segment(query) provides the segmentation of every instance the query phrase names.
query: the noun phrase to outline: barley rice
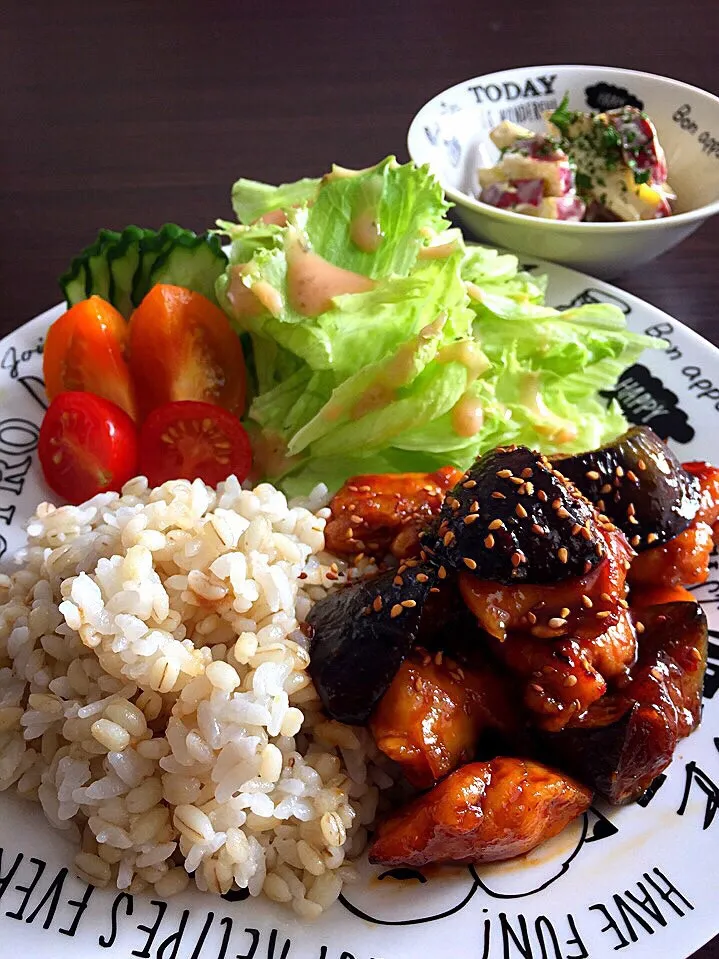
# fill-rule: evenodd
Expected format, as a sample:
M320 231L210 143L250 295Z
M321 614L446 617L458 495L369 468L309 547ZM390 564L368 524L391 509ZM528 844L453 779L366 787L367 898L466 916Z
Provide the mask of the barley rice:
M83 843L75 858L76 873L89 883L165 897L185 890L193 873L198 888L217 893L239 888L291 905L297 914L309 920L331 905L354 873L345 858L361 852L379 792L392 782L367 732L326 720L306 670L309 659L300 626L313 602L326 594L331 563L346 572L340 561L323 553L326 488L314 490L307 507L288 504L283 494L266 483L247 491L232 476L215 490L200 482L174 481L152 490L142 477L129 482L120 494L104 493L78 507L41 504L28 525L28 542L8 575L0 573L0 790L15 786L22 795L40 802L49 821L59 829L79 828Z

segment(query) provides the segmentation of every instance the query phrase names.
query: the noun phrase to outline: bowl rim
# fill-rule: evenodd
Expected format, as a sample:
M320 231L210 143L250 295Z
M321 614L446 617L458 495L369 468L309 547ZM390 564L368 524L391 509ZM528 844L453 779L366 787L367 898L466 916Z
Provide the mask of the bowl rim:
M447 197L456 204L492 218L516 223L530 229L545 229L549 226L569 232L600 232L611 233L631 229L641 231L664 229L688 224L706 219L719 212L719 198L694 209L652 220L597 222L558 220L536 217L489 205L466 193L444 184L441 177L428 161L427 165L437 178ZM625 75L660 81L713 101L719 113L719 97L706 90L668 76L628 68L589 64L540 64L525 66L510 66L458 82L440 91L422 105L412 118L407 133L407 149L412 160L417 163L412 144L419 139L419 131L430 108L456 90L464 90L468 85L511 71L543 71L556 70L564 73L574 70L589 70L600 74Z

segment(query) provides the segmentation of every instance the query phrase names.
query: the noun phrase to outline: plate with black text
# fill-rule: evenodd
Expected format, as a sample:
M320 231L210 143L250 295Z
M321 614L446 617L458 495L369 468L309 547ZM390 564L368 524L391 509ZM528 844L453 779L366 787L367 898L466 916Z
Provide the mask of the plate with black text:
M316 918L301 918L286 905L236 889L220 897L189 888L166 899L150 884L142 888L128 874L119 889L113 882L96 889L73 872L78 835L51 827L38 803L17 797L14 783L0 797L0 932L5 950L80 959L99 956L147 959L405 959L418 956L476 959L592 959L620 954L637 959L684 959L719 932L714 883L719 844L719 594L719 569L713 556L707 581L692 589L710 621L702 723L679 743L671 763L636 803L613 806L599 798L560 833L526 855L505 862L420 868L370 865L364 856L356 863L357 878L345 884L337 902ZM622 376L613 394L631 423L648 425L669 442L679 460L719 462L719 352L687 328L644 302L609 285L553 264L527 264L549 274L549 303L566 307L595 302L610 302L622 308L632 330L668 340L668 351L647 351ZM40 502L53 499L42 478L36 455L40 423L47 405L42 380L42 346L47 327L63 310L57 306L29 322L0 342L0 575L13 572L13 553L25 543L25 525ZM16 708L0 698L0 781L17 762L18 739L11 734ZM8 649L14 642L0 604L0 681L8 669ZM38 628L35 660L25 662L26 671L42 668L42 628ZM138 787L115 776L115 800ZM145 875L152 875L154 859L146 852ZM115 805L115 828L128 833ZM121 850L102 859L109 863L121 859ZM112 838L112 815L102 838ZM287 883L274 889L278 899L287 891ZM31 799L44 787L29 785ZM146 809L135 792L137 810Z

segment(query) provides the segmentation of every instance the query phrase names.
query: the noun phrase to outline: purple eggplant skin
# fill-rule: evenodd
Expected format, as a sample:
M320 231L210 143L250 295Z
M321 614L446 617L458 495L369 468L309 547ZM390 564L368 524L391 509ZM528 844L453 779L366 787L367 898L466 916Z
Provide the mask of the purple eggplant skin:
M639 426L632 428L617 439L599 449L572 456L552 456L552 464L577 486L591 502L625 533L637 552L665 543L685 530L693 520L699 505L699 483L681 465L672 452L649 427Z
M520 446L497 449L479 458L453 490L446 496L438 518L422 539L423 548L439 567L471 573L482 579L505 584L553 583L585 575L601 561L605 547L594 508L541 454Z
M306 619L310 638L310 664L308 669L327 713L337 721L357 725L366 724L373 710L388 688L404 659L417 639L423 607L436 578L433 568L424 564L389 571L372 578L341 587L316 603Z
M702 691L707 658L708 640L706 615L698 604L677 602L643 609L640 617L645 630L641 635L638 660L632 670L628 686L601 699L571 726L559 733L540 735L542 757L570 772L613 804L625 804L638 799L669 764L679 741L698 727L701 717Z

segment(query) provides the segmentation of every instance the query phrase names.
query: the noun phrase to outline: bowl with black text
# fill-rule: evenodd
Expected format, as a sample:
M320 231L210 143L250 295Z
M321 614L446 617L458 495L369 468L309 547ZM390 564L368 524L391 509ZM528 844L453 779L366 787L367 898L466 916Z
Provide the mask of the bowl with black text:
M473 234L494 244L558 262L608 278L650 261L675 246L719 210L719 97L673 79L621 68L577 65L552 65L509 69L463 81L433 97L415 116L408 131L408 152L417 163L429 165L456 206L457 216Z

